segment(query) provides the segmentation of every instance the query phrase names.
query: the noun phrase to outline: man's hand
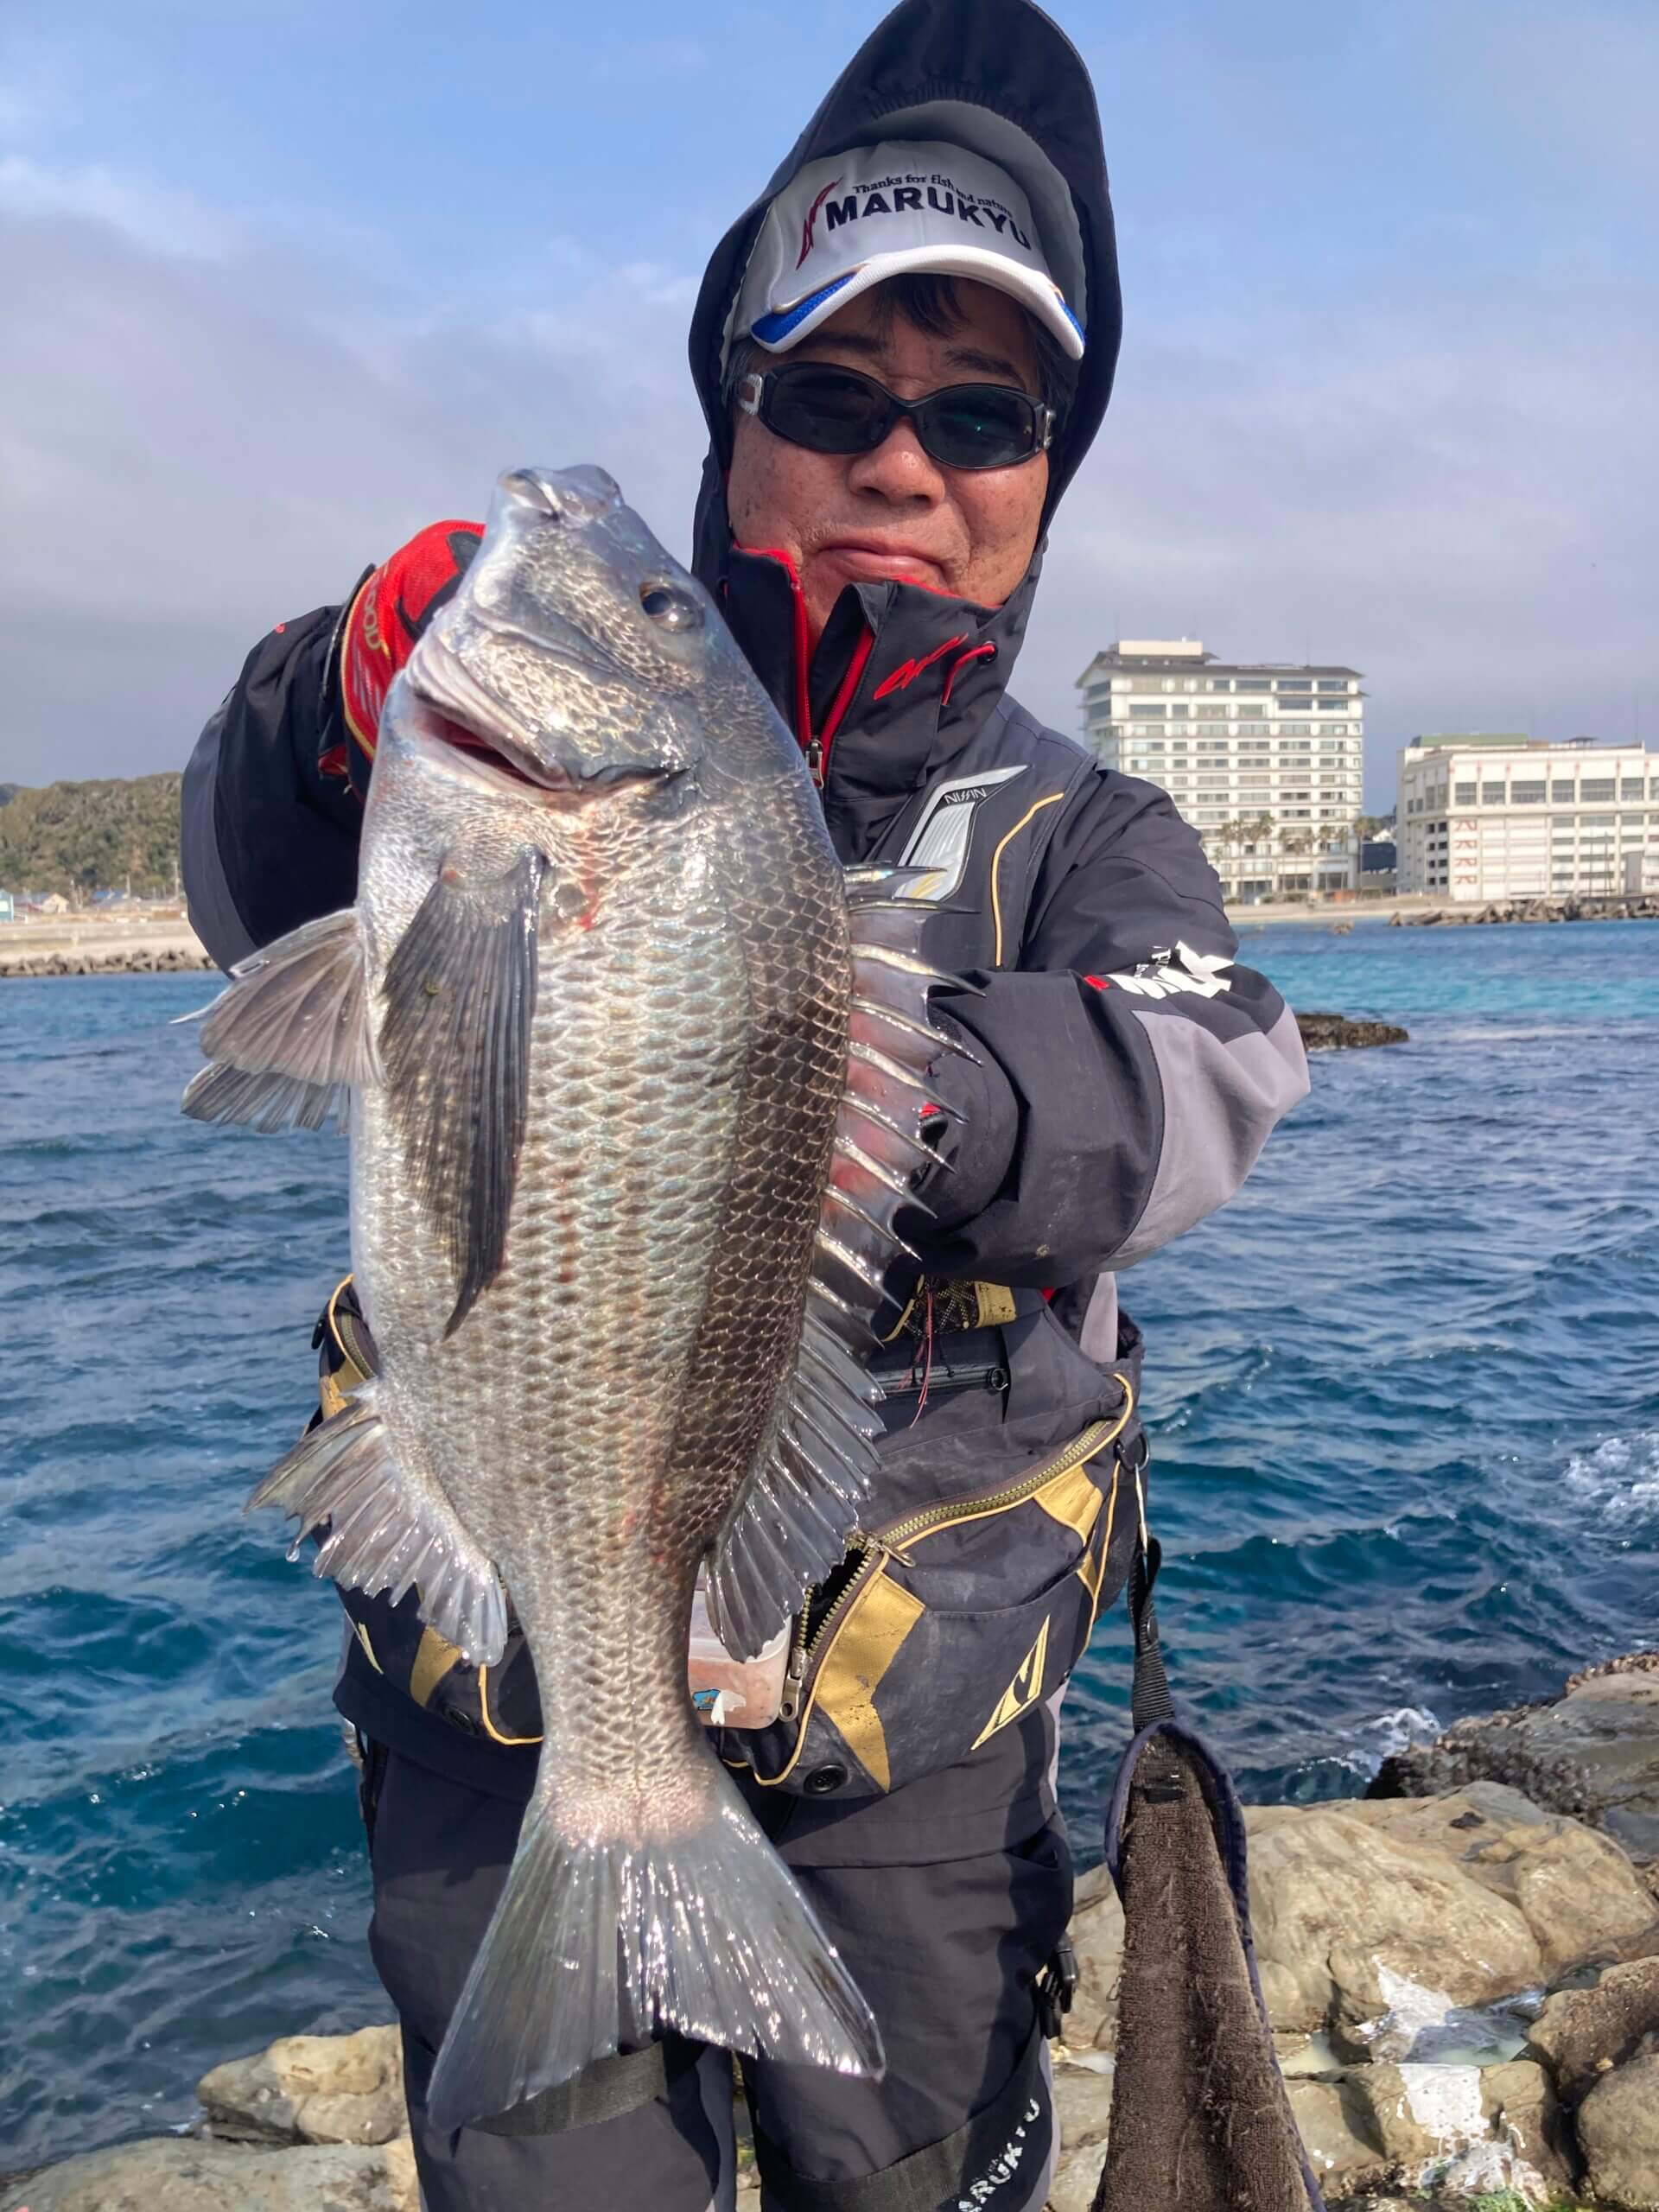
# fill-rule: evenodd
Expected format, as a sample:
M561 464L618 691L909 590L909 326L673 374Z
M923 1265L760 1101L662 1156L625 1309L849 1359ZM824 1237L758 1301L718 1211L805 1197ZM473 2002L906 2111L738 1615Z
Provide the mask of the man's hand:
M344 759L334 763L361 792L365 790L374 753L379 718L388 690L434 613L453 595L478 546L481 525L453 520L436 523L425 528L365 578L351 603L340 632L338 666L339 694L347 739Z

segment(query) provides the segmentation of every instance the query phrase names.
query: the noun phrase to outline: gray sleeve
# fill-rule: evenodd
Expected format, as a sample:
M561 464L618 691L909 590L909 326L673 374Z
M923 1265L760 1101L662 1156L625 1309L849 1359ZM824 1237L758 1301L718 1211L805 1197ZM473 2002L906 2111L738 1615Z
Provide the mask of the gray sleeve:
M1270 1028L1219 1031L1183 1016L1166 1001L1134 1009L1147 1034L1162 1091L1163 1129L1156 1171L1141 1217L1111 1264L1126 1268L1160 1249L1228 1201L1243 1184L1272 1128L1309 1090L1306 1062L1294 1015L1282 1005Z
M233 902L215 827L215 796L220 744L227 717L228 702L211 716L202 731L184 772L181 791L181 869L190 921L214 962L226 970L253 952L256 946Z

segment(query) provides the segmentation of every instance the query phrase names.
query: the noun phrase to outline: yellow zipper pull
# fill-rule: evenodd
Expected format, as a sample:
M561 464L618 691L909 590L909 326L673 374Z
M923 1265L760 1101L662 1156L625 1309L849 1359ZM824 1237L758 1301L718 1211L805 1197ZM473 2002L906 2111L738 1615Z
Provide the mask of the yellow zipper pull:
M797 1634L792 1644L779 1700L779 1719L793 1721L799 1711L807 1664L807 1642L805 1635L805 1616L804 1612L799 1618Z

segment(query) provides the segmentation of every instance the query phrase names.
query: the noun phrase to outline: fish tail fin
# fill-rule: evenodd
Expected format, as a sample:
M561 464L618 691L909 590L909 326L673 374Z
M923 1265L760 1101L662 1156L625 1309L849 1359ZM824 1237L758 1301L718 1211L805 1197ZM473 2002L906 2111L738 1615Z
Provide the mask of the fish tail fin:
M722 1772L713 1770L701 1820L671 1832L601 1840L565 1831L554 1799L538 1789L530 1802L505 1887L457 2004L429 2088L428 2111L435 2127L448 2130L505 2113L623 2047L640 2047L665 2028L732 2050L873 2076L884 2064L876 2024L790 1873Z

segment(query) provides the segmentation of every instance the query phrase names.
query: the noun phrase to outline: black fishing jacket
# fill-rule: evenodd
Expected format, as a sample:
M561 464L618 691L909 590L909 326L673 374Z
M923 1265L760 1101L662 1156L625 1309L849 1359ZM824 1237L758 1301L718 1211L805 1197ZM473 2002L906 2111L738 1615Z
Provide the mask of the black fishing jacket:
M990 610L902 583L849 585L809 660L797 581L779 555L734 546L723 499L730 431L719 397L723 334L766 202L803 162L875 138L965 137L1013 169L1052 225L1069 219L1089 344L1052 462L1047 522L1104 414L1118 343L1118 285L1103 153L1087 73L1065 38L1027 0L906 0L867 41L768 186L715 249L696 308L690 352L712 441L697 509L694 565L820 775L828 824L843 861L902 862L928 871L922 890L939 903L933 957L973 988L939 1000L976 1057L949 1064L947 1097L963 1113L906 1226L925 1265L895 1280L894 1333L874 1361L887 1390L883 1497L866 1541L796 1624L785 1717L761 1732L722 1731L722 1749L797 1862L861 1851L851 1813L906 1783L910 1817L884 1821L879 1856L947 1855L1014 1842L1046 1818L1057 1699L1101 1608L1122 1585L1140 1515L1139 1337L1117 1305L1116 1275L1228 1200L1307 1077L1293 1016L1263 977L1235 963L1236 944L1199 841L1160 790L1103 768L1074 739L1041 725L1007 695L1045 550L1007 604ZM341 609L324 607L262 639L195 748L184 787L183 870L194 922L223 964L354 897L359 798L322 766L342 735L334 655ZM365 1731L489 1789L527 1789L539 1721L528 1656L517 1645L497 1669L470 1669L402 1608L355 1595L341 1708ZM369 1358L346 1306L323 1336L324 1368L346 1382Z

